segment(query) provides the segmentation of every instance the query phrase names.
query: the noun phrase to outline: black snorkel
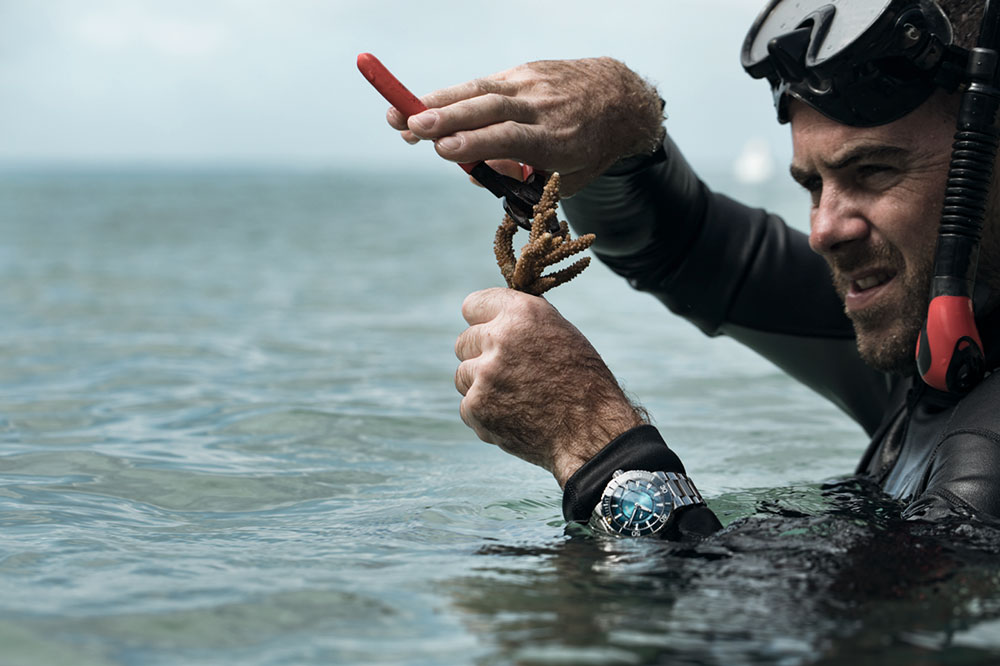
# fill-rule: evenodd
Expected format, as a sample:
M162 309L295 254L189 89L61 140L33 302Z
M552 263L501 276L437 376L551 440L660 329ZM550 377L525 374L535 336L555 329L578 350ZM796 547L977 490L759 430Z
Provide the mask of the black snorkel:
M997 79L1000 56L1000 0L987 0L977 46L970 54L967 68L968 86L963 93L958 118L936 251L928 314L917 344L916 357L918 371L925 382L936 389L958 394L965 394L981 381L986 371L983 346L976 326L972 299L980 244L1000 135L997 113L1000 108L1000 90Z
M1000 135L997 115L1000 108L1000 0L986 0L977 47L970 51L954 46L952 26L939 6L931 0L771 0L752 26L742 48L743 67L752 77L769 79L780 123L788 121L788 99L796 98L839 123L860 128L887 124L915 110L939 88L950 92L963 89L936 250L928 312L915 352L918 372L925 383L938 390L964 395L983 379L986 368L982 342L976 326L972 299L981 237Z

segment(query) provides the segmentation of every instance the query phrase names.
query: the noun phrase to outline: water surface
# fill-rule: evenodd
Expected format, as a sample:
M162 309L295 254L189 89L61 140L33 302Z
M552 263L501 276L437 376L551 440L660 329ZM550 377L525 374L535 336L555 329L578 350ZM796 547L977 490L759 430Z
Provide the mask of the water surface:
M728 340L710 340L597 265L549 299L591 339L630 392L646 405L729 530L697 547L600 539L562 523L559 488L547 474L480 442L458 419L452 344L463 325L458 308L468 291L501 284L490 250L499 209L489 196L435 175L332 172L121 171L4 172L0 177L0 652L4 664L328 664L611 664L988 663L1000 656L996 543L989 528L907 526L895 520L897 508L858 486L820 484L852 470L865 445L863 433L834 408ZM801 202L780 189L744 193L793 211Z

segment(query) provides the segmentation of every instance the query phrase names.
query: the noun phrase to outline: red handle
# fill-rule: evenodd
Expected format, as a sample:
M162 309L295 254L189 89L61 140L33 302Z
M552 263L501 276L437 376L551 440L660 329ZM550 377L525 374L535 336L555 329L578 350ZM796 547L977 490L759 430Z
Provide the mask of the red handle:
M411 92L373 55L369 53L363 53L357 56L357 65L359 70L377 91L391 104L407 118L426 110L426 106ZM478 163L460 163L459 165L469 174Z
M407 117L427 110L426 106L402 84L398 80L375 56L369 53L363 53L357 56L357 65L359 70L377 91L391 104Z

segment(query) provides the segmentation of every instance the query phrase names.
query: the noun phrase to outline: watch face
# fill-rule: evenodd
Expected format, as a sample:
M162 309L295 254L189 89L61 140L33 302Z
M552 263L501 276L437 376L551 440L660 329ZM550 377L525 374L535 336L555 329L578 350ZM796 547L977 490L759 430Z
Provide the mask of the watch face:
M643 536L658 532L668 520L672 507L672 496L666 486L658 479L647 473L625 473L616 478L617 483L607 489L602 499L602 513L610 528L619 534L635 536Z

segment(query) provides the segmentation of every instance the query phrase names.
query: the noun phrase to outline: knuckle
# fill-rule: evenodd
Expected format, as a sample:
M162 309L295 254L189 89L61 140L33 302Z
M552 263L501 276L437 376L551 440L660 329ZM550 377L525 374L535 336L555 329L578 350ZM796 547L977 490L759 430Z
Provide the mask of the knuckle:
M479 400L470 394L467 394L463 399L460 404L459 410L461 419L468 427L472 428L483 441L489 441L487 431L480 418L481 405Z
M516 353L520 332L514 321L506 317L502 322L496 322L483 332L483 346L488 352L488 356L484 356L480 372L483 377L491 381L499 375L504 363L512 353Z
M488 78L478 78L473 81L473 85L479 94L483 95L500 92L501 82L497 80Z
M542 298L528 294L521 294L521 298L518 299L517 306L522 313L534 320L541 319L549 314L552 308L550 304Z
M471 416L469 412L468 401L467 395L460 403L459 408L459 414L462 421L469 427L473 427L473 422Z
M506 300L506 293L508 289L497 287L493 287L475 293L477 299L477 304L484 309L490 320L494 319L504 311Z
M481 411L483 406L482 393L481 391L469 391L462 401L462 406L468 416L474 420L479 420L475 418Z
M478 348L480 331L474 326L470 326L457 337L455 344L455 353L457 358L463 362L476 356L481 352Z
M476 371L476 382L482 392L488 392L495 384L498 375L497 368L497 364L494 357L482 361Z
M527 162L535 162L534 156L540 152L541 143L538 136L530 124L512 121L505 121L506 130L511 137L511 151L516 153L519 160Z
M480 307L479 305L481 298L481 292L473 292L464 298L461 308L461 313L464 319L467 323L472 324L476 318L476 314Z
M497 118L504 118L506 119L519 117L522 105L516 98L506 95L494 93L489 96L491 105L495 108L494 113Z

